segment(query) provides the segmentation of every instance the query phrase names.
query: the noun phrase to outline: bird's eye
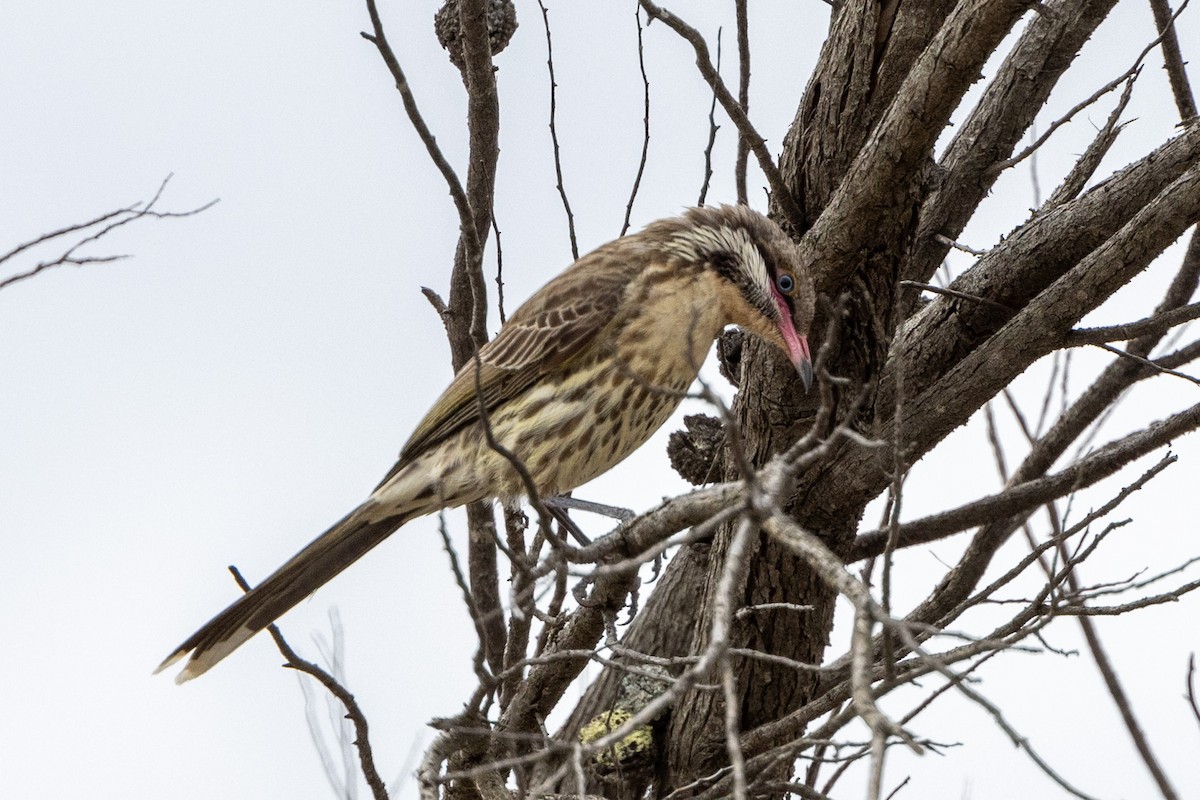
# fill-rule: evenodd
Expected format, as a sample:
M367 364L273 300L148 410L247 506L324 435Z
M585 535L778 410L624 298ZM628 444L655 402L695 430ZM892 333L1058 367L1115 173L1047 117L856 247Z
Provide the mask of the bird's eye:
M782 293L786 294L790 294L794 288L795 284L794 278L788 274L780 274L777 278L777 286Z

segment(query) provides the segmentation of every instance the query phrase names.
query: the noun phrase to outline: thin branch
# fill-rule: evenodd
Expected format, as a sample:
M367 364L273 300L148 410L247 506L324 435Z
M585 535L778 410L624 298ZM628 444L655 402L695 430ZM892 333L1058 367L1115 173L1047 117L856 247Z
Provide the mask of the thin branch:
M445 523L445 512L439 514L438 528L443 544L443 548L448 557L451 570L461 594L465 606L476 630L478 645L473 660L474 671L481 685L486 686L493 686L496 680L494 676L488 673L486 660L489 653L487 629L487 624L464 575ZM502 646L499 653L503 653Z
M704 206L713 173L712 162L712 154L715 144L718 130L720 126L716 123L715 110L717 103L717 94L714 89L708 115L709 125L709 134L707 144L704 153L704 177L697 202L697 206ZM716 69L719 74L721 66L722 52L722 29L718 28L717 35L716 58Z
M62 266L84 266L90 264L111 263L129 258L129 255L114 255L101 257L59 257L51 261L41 262L32 268L23 272L19 272L0 281L0 289L33 277L51 268Z
M1001 310L1008 314L1014 314L1016 310L1004 304L983 296L975 295L944 287L908 280L903 280L899 282L900 287L915 288L935 294L969 301Z
M1135 601L1110 606L1072 605L1056 606L1054 613L1062 615L1086 617L1101 616L1119 616L1129 612L1167 603L1176 602L1184 596L1193 592L1200 587L1200 581L1191 581L1168 592L1141 598Z
M934 239L940 243L953 249L978 257L987 255L988 251L980 249L974 248L954 240L942 234L935 234Z
M1200 386L1200 378L1188 374L1181 371L1169 368L1150 360L1127 351L1107 344L1096 344L1095 346L1120 357L1131 360L1158 373L1168 375L1182 379Z
M643 32L639 11L640 7L635 4L635 22L637 29L638 55L639 68L643 84L643 143L638 167L626 209L620 236L624 236L630 226L633 205L638 192L647 162L650 137L650 86L645 66Z
M550 107L549 112L549 128L551 136L557 186L567 218L568 230L572 256L574 260L580 259L573 214L565 188L556 123L556 82L554 68L551 33L547 8L542 0L537 0L543 19L547 50L547 64L550 83L549 90Z
M1029 163L1030 177L1032 193L1032 204L1034 208L1040 207L1042 203L1041 191L1037 161L1038 150L1033 150L1030 154ZM1032 140L1036 135L1036 120L1030 129L1030 136Z
M496 245L496 276L495 280L497 287L497 299L498 315L502 326L506 321L506 314L504 300L503 261L501 239L501 232L499 228L494 213L491 224Z
M1197 106L1186 72L1184 59L1179 44L1174 21L1177 14L1172 14L1167 0L1149 0L1157 28L1161 34L1161 48L1164 60L1164 65L1182 121L1187 122L1197 117Z
M750 63L751 59L748 26L748 0L735 0L738 51L739 59L739 102L744 112L749 113ZM743 137L739 137L735 167L735 175L737 198L738 203L744 205L748 203L747 194L747 169L749 150L749 142Z
M0 256L0 263L7 261L24 251L28 249L73 232L81 231L125 213L135 212L140 204L133 205L112 211L82 223L72 225L49 232L31 240L18 245L7 253Z
M1163 32L1147 45L1143 49L1130 68L1098 89L1090 96L1079 102L1051 124L1043 134L1018 154L1006 160L996 163L992 168L993 174L1003 171L1017 164L1038 150L1052 135L1057 129L1071 120L1077 113L1091 105L1125 81L1135 80L1140 72L1142 63L1147 55L1166 38L1167 33ZM1171 24L1183 11L1191 0L1183 0L1179 8L1170 18ZM1173 24L1168 30L1173 31Z
M765 139L759 135L740 104L734 99L710 60L708 48L703 36L694 28L673 14L649 0L639 0L650 19L660 19L669 27L691 44L696 54L696 63L702 76L713 90L726 113L737 127L740 135L754 153L772 191L772 197L793 229L798 231L806 228L804 214L781 175L765 144Z
M1198 725L1200 725L1200 703L1197 699L1197 695L1194 678L1196 670L1195 665L1195 653L1189 654L1187 670L1185 681L1187 702Z
M338 753L341 757L341 770L340 775L331 748L325 741L316 707L317 699L314 688L301 674L296 674L297 681L304 698L304 712L311 740L317 752L324 773L335 795L352 800L356 794L357 770L354 763L355 757L352 728L341 703L332 694L321 693L328 716L328 724L336 737ZM341 683L345 680L343 659L344 649L344 633L340 618L335 607L328 612L333 641L326 643L321 636L314 637L320 655L331 675Z
M1028 513L1051 500L1090 485L1114 473L1127 464L1170 442L1177 436L1200 427L1200 404L1110 444L1056 474L1012 485L1001 492L954 509L900 525L898 546L904 547L936 540L975 526ZM847 559L851 562L882 552L890 532L885 528L859 535ZM1175 461L1175 456L1168 454L1155 467L1156 473Z
M1052 136L1059 128L1068 123L1081 111L1089 107L1123 83L1135 81L1139 74L1141 61L1153 45L1144 50L1133 67L1102 86L1091 95L1078 103L1050 124L1042 134L1034 139L1023 149L1009 158L995 163L990 168L991 174L998 174L1016 165L1035 154Z
M191 210L180 212L164 212L153 210L173 176L169 173L160 184L155 193L149 200L106 213L86 222L61 228L18 245L0 258L0 265L29 249L72 233L82 232L96 226L103 226L95 232L84 236L63 250L57 257L40 262L29 269L0 279L0 290L48 270L60 266L83 266L91 264L111 263L130 257L126 255L94 256L81 256L77 254L80 249L105 237L117 229L144 218L167 219L190 217L210 208L220 201L215 199Z
M744 800L748 797L745 767L745 760L740 741L740 699L729 652L727 649L720 659L721 684L724 697L724 718L726 750L730 761L734 788L733 797L737 800Z
M1135 82L1131 80L1126 82L1121 95L1105 122L1083 153L1075 162L1068 173L1050 196L1043 208L1052 208L1078 196L1087 182L1095 172L1125 126L1120 120L1131 99Z
M373 34L361 32L363 38L375 45L393 77L407 115L433 162L444 178L459 215L460 225L460 234L463 238L468 264L480 261L482 249L474 223L474 217L466 193L453 168L445 157L421 114L410 86L400 64L385 35L375 0L366 0L373 29Z
M352 694L331 675L316 664L299 657L286 641L277 625L272 623L266 627L286 662L284 666L311 676L319 682L343 704L355 730L355 745L358 752L362 771L375 800L388 800L387 789L375 766L368 734L368 722ZM240 588L245 592L249 592L251 588L235 566L230 566L229 570Z
M1150 748L1149 743L1134 713L1132 705L1122 685L1118 675L1102 644L1095 624L1089 616L1081 615L1078 619L1087 644L1108 691L1116 706L1138 753L1158 787L1164 800L1179 800L1179 796L1170 783L1161 765ZM1072 594L1079 595L1079 584L1076 569L1067 573L1067 583ZM1058 547L1065 561L1069 558L1064 545L1060 540ZM1057 513L1054 518L1057 527Z
M1149 334L1162 334L1171 328L1200 317L1200 302L1160 312L1135 322L1116 325L1072 330L1066 337L1066 346L1070 347L1119 341L1125 341Z

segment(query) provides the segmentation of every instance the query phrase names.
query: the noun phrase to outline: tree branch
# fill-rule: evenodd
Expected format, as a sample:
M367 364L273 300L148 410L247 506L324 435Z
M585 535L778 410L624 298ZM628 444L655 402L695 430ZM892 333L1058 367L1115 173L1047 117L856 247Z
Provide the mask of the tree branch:
M387 790L374 764L367 719L352 694L331 675L316 664L299 657L286 641L277 625L271 622L266 628L286 662L284 666L313 677L343 704L355 730L355 746L358 752L361 768L375 800L388 800ZM249 592L251 588L234 565L228 569L243 592Z
M1054 475L1013 485L998 494L972 502L954 510L940 513L899 525L897 547L908 547L934 541L991 521L1029 513L1048 502L1099 482L1135 460L1168 443L1176 437L1200 427L1200 405L1156 423L1136 433L1111 443L1090 456ZM859 535L847 560L851 562L877 555L882 552L889 534L889 529L879 529ZM1160 461L1155 470L1161 470L1177 459L1169 454Z
M935 37L915 63L881 121L877 125L820 216L799 242L802 262L816 273L820 291L836 292L861 262L862 253L874 249L877 236L891 227L881 224L909 201L910 188L931 155L935 141L968 87L978 78L982 64L1031 3L1026 0L965 0L957 4Z
M696 63L702 76L712 89L721 105L738 130L741 138L754 153L773 193L773 198L794 230L803 230L805 226L803 213L781 176L777 167L766 146L765 141L753 126L743 108L733 97L712 64L706 42L698 31L670 12L648 0L639 0L650 19L660 19L692 45L696 55Z
M1182 122L1186 122L1197 118L1197 105L1187 77L1184 59L1180 48L1174 22L1179 12L1172 13L1166 0L1149 0L1160 37L1165 67ZM1181 5L1179 11L1186 5L1186 1Z
M33 277L47 270L62 266L80 266L118 261L130 257L125 255L93 256L77 256L79 249L104 238L119 228L145 218L168 219L189 217L200 213L214 206L219 201L215 199L193 209L182 212L161 212L154 209L173 176L169 174L160 184L154 195L147 201L133 204L98 216L86 222L67 226L50 232L18 245L8 252L0 256L0 266L29 249L45 244L73 233L81 233L97 226L102 226L96 231L86 235L68 246L56 257L41 261L32 267L0 279L0 290Z

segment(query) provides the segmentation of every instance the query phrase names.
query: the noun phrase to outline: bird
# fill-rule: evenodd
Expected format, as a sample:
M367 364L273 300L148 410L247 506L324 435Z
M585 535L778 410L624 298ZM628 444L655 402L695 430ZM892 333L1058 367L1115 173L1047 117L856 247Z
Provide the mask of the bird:
M581 258L531 296L468 361L412 433L395 464L367 499L184 641L157 667L157 673L187 658L175 681L181 683L201 675L413 518L485 499L516 500L529 494L527 479L542 499L564 494L605 472L636 450L671 416L691 386L714 341L728 325L737 325L775 345L795 366L807 392L814 380L808 337L816 303L813 281L794 242L770 218L743 205L695 207L601 246Z

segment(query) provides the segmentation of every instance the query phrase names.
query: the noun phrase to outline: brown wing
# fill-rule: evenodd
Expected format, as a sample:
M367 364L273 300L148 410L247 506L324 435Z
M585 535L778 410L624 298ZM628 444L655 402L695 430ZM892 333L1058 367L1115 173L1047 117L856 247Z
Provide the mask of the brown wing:
M385 483L415 456L480 419L476 388L489 412L522 393L542 377L559 368L603 338L604 329L621 324L620 309L623 294L630 280L630 263L637 259L619 258L626 242L622 239L584 257L537 292L510 317L495 338L480 348L478 371L474 359L465 365L415 430L400 453L399 460L381 483Z

